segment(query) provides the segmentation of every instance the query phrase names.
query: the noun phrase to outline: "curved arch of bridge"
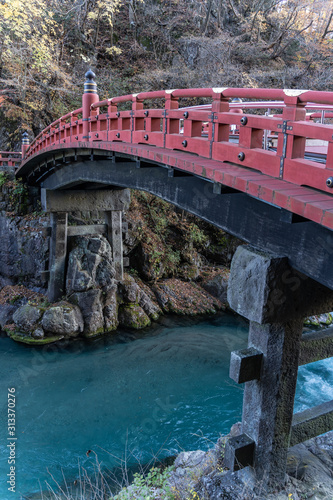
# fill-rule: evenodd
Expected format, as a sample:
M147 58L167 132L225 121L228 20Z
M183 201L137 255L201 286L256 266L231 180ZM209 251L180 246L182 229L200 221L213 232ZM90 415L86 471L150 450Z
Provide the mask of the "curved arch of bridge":
M271 204L266 203L246 193L213 182L206 178L163 164L129 155L117 155L103 156L99 149L80 154L75 158L67 154L65 161L63 156L50 170L41 183L42 188L48 190L67 191L86 190L102 190L108 188L130 188L149 192L178 207L194 214L261 250L266 250L276 255L288 257L290 265L297 270L329 287L333 283L331 271L327 260L333 247L333 237L328 229ZM50 160L53 164L53 155Z
M60 118L43 130L29 146L26 134L22 146L23 160L16 174L30 184L50 190L103 189L107 186L129 187L146 190L199 216L260 249L287 257L293 267L329 287L333 287L333 271L330 264L333 247L333 125L324 122L325 117L332 119L333 93L301 90L212 88L208 89L179 89L167 91L145 92L99 101L93 72L88 72L81 107ZM209 100L210 103L192 107L180 107L182 98ZM312 118L318 119L318 112L322 122L314 123ZM272 110L281 110L279 114L272 114ZM123 105L129 105L131 109L122 109ZM262 108L269 110L263 115ZM249 100L240 102L239 98Z

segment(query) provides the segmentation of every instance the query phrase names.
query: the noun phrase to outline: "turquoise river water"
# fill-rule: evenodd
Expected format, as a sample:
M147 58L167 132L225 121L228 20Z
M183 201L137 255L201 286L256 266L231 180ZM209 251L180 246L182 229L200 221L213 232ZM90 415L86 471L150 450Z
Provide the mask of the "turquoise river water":
M241 419L242 389L228 378L230 352L247 346L247 324L231 315L221 315L210 320L198 321L164 319L158 326L138 333L124 331L91 341L76 341L68 345L55 345L36 349L15 343L6 337L0 339L1 420L0 499L5 500L28 498L31 494L47 489L46 482L55 487L54 480L62 484L64 474L69 483L78 478L78 464L89 472L93 472L96 456L102 468L114 469L125 455L129 464L137 462L148 463L154 455L163 458L183 450L206 449L214 445L220 434L228 433L231 425ZM295 412L333 398L333 359L300 368ZM9 439L7 424L8 400L8 389L15 390L15 441ZM15 442L11 452L15 454L15 493L8 491L10 444Z

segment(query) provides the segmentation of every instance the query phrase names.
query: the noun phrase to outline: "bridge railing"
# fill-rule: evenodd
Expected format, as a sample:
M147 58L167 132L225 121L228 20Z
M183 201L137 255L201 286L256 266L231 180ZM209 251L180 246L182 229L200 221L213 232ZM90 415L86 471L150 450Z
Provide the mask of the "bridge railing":
M214 88L203 89L179 89L131 94L94 102L90 105L90 114L87 119L82 116L83 108L78 109L60 118L47 127L33 142L26 153L24 161L50 146L67 144L75 147L75 143L80 143L80 147L89 147L98 142L121 142L158 147L187 152L209 159L237 164L271 176L331 193L333 185L333 125L313 122L306 119L306 107L322 112L331 109L333 104L333 93L327 92L268 89ZM229 102L234 99L245 99L256 100L259 108L263 99L268 100L267 107L281 107L283 112L279 115L263 115L243 111L241 102ZM308 140L321 141L321 148L326 154L322 155L320 164L307 156L307 144ZM208 98L211 102L210 106L194 107L179 107L182 98ZM275 137L276 149L267 147L267 135ZM162 99L165 106L157 108L151 103ZM237 130L238 143L230 134L231 129ZM120 110L122 103L130 104L130 110Z
M16 152L4 151L0 151L0 167L16 168L21 163L22 159L21 153Z

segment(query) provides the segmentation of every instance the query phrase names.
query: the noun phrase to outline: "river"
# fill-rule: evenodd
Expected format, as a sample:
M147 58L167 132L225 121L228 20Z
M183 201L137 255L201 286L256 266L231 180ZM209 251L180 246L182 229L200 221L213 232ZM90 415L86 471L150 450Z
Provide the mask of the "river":
M136 333L124 331L88 341L78 340L68 344L52 345L38 349L15 343L6 337L0 339L1 363L0 373L1 387L1 475L0 498L4 500L26 498L31 494L47 489L47 482L56 489L56 483L62 484L64 475L69 484L78 478L78 464L92 475L97 459L103 469L113 470L125 457L128 464L149 462L153 456L166 457L183 450L208 449L241 418L242 388L228 378L230 352L247 346L247 323L232 315L222 314L211 319L197 320L163 318L157 326ZM300 368L295 407L297 411L333 398L332 359ZM9 492L5 479L9 471L8 457L10 452L7 425L7 389L15 389L15 438L15 471L16 493Z

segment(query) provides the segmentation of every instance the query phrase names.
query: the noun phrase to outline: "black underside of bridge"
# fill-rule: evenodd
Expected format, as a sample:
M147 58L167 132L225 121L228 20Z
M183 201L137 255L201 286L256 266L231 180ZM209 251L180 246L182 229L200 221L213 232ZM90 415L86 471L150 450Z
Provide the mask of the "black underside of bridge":
M263 251L267 251L282 257L288 257L290 266L333 290L333 267L331 263L333 251L333 232L320 225L297 216L287 211L240 192L219 185L176 169L171 169L165 165L143 162L125 155L114 156L110 159L98 159L94 156L74 159L78 161L49 162L44 160L44 169L38 174L36 169L34 177L29 176L29 182L50 190L79 189L102 189L108 187L124 187L147 191L173 204L178 207L194 214Z

